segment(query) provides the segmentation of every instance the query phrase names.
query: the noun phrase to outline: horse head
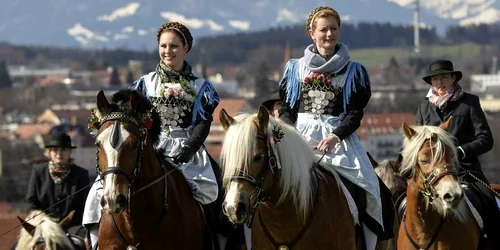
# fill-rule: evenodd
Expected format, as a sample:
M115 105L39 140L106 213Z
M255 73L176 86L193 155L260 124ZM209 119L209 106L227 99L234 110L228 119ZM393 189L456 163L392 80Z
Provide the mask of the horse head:
M21 231L18 244L16 250L26 249L39 250L74 250L75 246L65 232L66 229L74 214L74 210L58 223L55 222L41 211L35 210L28 215L26 220L19 217L18 218L22 225L24 230Z
M400 175L400 170L402 159L401 155L399 154L397 160L392 160L386 159L379 163L374 169L376 173L382 181L390 190L392 194L393 201L396 201L402 194L406 192L407 186L407 182L405 178Z
M148 133L148 128L152 123L152 126L159 126L159 122L154 122L151 120L157 118L157 114L152 111L152 105L143 95L136 91L127 89L114 93L111 104L101 90L97 96L97 107L100 114L98 130L96 136L95 144L97 147L97 170L103 182L103 195L101 203L105 212L110 213L119 213L125 209L130 207L131 188L138 176L141 169L144 154L146 150L152 149L152 144L157 138L150 138L150 135L155 135L155 133ZM150 129L155 129L159 131L159 127L154 127Z
M223 170L223 177L227 192L223 205L223 213L234 223L251 223L251 216L262 202L270 202L279 203L288 197L292 198L295 202L299 211L303 212L304 216L309 205L311 192L310 184L311 176L311 168L315 160L312 150L294 128L270 116L266 108L261 106L258 113L253 115L243 114L234 118L228 115L223 108L220 113L220 120L226 132L221 151L221 163Z
M426 206L431 205L440 213L444 215L449 211L457 207L463 196L462 188L456 177L456 166L458 166L458 161L453 139L451 135L446 132L450 123L449 119L439 127L433 126L422 126L410 127L405 123L403 123L403 129L405 136L405 140L403 144L403 149L401 153L403 158L401 174L408 178L408 188L416 188L421 195L426 198Z

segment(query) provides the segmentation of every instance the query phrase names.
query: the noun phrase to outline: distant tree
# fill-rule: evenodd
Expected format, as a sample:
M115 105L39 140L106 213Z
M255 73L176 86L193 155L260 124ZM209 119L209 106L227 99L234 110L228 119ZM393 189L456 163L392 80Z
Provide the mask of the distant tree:
M0 89L5 88L11 88L12 86L12 81L8 72L7 67L5 61L0 61Z
M127 73L126 79L126 83L128 84L132 84L135 80L133 72L129 69Z
M116 67L113 67L111 74L111 75L109 83L110 86L121 86L122 83L121 82L119 75L119 73Z

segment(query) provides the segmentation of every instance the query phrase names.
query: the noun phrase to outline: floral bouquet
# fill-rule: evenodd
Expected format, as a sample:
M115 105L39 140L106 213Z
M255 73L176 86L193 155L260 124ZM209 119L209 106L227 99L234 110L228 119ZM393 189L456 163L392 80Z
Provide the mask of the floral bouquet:
M181 84L176 83L174 84L165 84L160 90L160 96L167 98L171 96L175 97L177 99L182 99L193 100L193 95L187 92L182 88Z
M333 76L334 77L336 76L329 73L325 73L313 72L304 78L304 83L309 84L321 84L330 85L331 83L331 79L329 79Z

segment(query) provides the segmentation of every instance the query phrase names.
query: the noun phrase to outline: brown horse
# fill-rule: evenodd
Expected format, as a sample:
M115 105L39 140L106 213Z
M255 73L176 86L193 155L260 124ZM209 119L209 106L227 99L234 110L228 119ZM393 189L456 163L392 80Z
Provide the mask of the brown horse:
M244 114L233 117L229 116L225 110L221 110L220 119L226 132L221 151L221 159L224 175L224 183L227 190L223 210L231 221L238 224L248 223L252 230L252 249L364 249L364 240L356 234L356 227L346 199L339 185L339 179L315 164L319 160L302 137L294 128L270 116L265 108L261 107L258 113L253 115Z
M24 228L21 231L17 245L15 249L20 250L32 249L33 250L84 250L88 248L85 243L84 240L76 236L68 236L65 232L67 229L74 214L74 210L58 223L54 222L51 218L41 211L37 210L32 210L25 220L19 217L18 218Z
M405 193L407 188L407 181L401 175L399 171L401 164L402 158L399 153L397 160L387 160L389 159L384 160L380 163L374 160L372 156L368 153L367 153L376 173L383 183L388 187L392 194L393 202L397 205L396 203L403 193Z
M449 120L439 127L429 126L418 126L411 128L403 122L403 128L405 136L402 153L403 158L401 172L403 176L408 176L407 199L407 206L406 213L400 226L398 242L398 249L477 249L481 235L481 230L466 202L461 186L456 177L455 167L458 163L456 151L452 137L446 131L449 124Z
M203 249L205 240L204 222L201 208L194 199L190 189L180 171L170 166L162 167L153 145L158 138L160 130L158 115L153 111L153 127L148 130L145 126L144 117L152 107L148 100L137 92L130 90L123 90L113 95L113 102L109 103L102 91L97 95L97 106L101 115L99 129L96 137L98 170L103 181L103 196L102 203L104 212L99 225L98 242L100 249L159 249Z

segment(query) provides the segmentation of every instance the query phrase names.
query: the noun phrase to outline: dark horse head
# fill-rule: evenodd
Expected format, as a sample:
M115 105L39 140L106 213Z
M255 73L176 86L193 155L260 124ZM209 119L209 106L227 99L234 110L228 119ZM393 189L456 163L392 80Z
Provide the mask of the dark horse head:
M118 213L129 207L131 187L141 169L141 162L144 151L144 147L148 142L153 143L158 140L158 136L160 131L160 124L157 113L152 109L152 105L147 98L137 91L126 89L113 94L111 103L110 104L101 90L97 97L97 106L101 115L99 127L96 137L98 164L98 170L104 182L103 196L101 202L105 211L109 213Z

